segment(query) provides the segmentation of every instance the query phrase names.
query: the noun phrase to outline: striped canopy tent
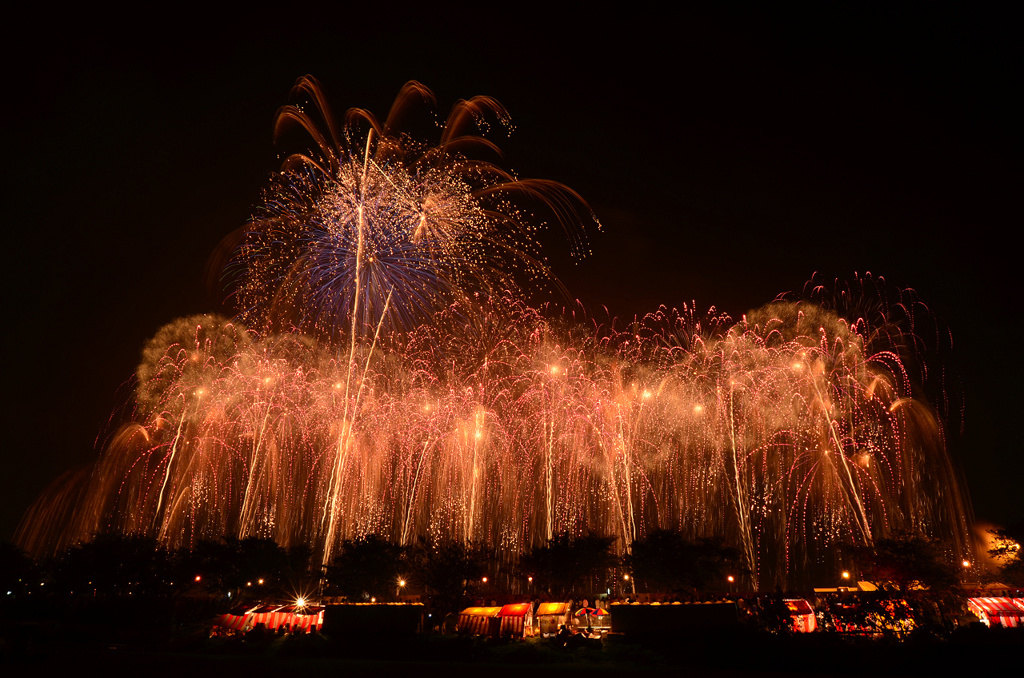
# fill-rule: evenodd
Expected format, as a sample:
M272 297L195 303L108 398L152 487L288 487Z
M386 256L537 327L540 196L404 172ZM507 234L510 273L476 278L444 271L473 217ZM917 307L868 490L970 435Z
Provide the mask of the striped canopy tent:
M319 630L323 623L323 607L309 605L299 608L294 605L261 605L246 609L237 608L217 618L217 625L236 631L249 631L261 623L269 630L274 631L283 628L291 632L300 631L306 633Z
M496 616L501 620L498 632L500 637L524 638L528 626L532 630L533 623L532 604L528 602L509 604L502 607Z
M809 603L803 599L786 599L784 602L789 611L793 621L793 630L797 632L808 633L815 631L817 628L817 622L815 614Z
M1006 627L1015 627L1024 626L1024 598L994 597L977 597L968 599L969 609L985 624L991 627L994 623Z
M229 612L218 616L215 621L216 625L233 631L244 631L252 628L251 619L251 608L244 606L237 606Z
M457 630L459 634L470 635L492 635L497 632L497 628L492 633L491 629L492 624L500 629L500 621L498 617L501 607L469 607L460 612Z

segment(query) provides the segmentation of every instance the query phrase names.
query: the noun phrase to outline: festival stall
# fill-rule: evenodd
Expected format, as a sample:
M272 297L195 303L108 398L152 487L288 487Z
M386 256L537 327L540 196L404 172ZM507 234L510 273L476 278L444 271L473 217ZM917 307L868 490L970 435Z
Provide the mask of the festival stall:
M518 639L522 639L527 635L532 635L533 620L532 609L532 603L525 602L506 605L501 608L497 615L500 620L499 624L498 635L503 638L509 637ZM531 633L526 633L529 628Z
M994 597L977 597L968 599L968 607L979 619L983 623L987 626L999 625L1003 627L1014 627L1024 626L1024 598Z
M502 607L469 607L460 612L457 631L461 635L486 635L495 636L499 634L501 620L498 615Z
M319 631L323 623L323 607L308 605L300 608L294 605L258 605L253 607L243 608L236 608L218 617L215 622L217 626L232 631L245 632L251 630L261 624L267 629L275 632L282 629L292 632L307 633L313 631Z
M537 621L540 634L545 637L554 636L561 625L568 625L570 621L570 604L567 602L546 602L539 604L536 614Z
M574 618L574 625L577 630L584 631L589 628L593 632L599 633L603 631L609 631L611 628L610 614L605 610L597 607L583 607L576 611Z
M786 599L784 602L789 611L793 621L792 625L794 632L807 633L814 632L817 628L817 620L815 614L808 601L801 599Z

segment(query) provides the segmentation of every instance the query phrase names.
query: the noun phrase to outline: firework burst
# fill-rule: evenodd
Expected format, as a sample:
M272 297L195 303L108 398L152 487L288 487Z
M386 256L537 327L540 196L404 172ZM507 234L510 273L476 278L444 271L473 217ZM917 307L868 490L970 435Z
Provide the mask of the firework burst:
M490 162L468 159L495 146L475 133L487 119L508 120L498 102L480 97L455 105L434 146L414 142L395 128L414 104L434 101L422 85L407 84L384 124L365 111L351 110L337 129L317 85L303 78L293 93L310 104L283 107L276 122L280 137L295 127L314 141L311 150L286 157L228 268L237 277L238 320L199 315L170 323L148 343L138 370L133 416L115 432L91 475L69 474L26 517L18 539L34 553L47 552L107 530L153 536L172 547L230 535L313 545L325 564L342 540L376 533L406 545L424 535L490 544L505 562L561 533L613 535L621 552L655 529L675 529L691 538L722 537L743 549L754 586L803 581L843 543L865 544L904 531L947 537L957 561L969 554L969 507L948 459L943 422L954 408L937 356L949 339L911 290L894 290L870 275L829 287L812 280L802 296L786 295L736 321L723 313L662 309L621 328L586 315L533 308L523 299L524 287L552 278L532 239L537 226L515 199L542 206L573 234L587 210L576 194L555 182L517 180Z
M276 128L279 139L297 126L314 142L310 151L288 155L266 189L262 205L244 233L233 264L240 317L252 327L298 330L329 339L351 330L355 335L381 328L386 333L411 330L454 301L476 292L497 293L558 284L539 252L534 235L544 224L533 217L531 207L542 211L570 235L575 255L586 251L580 224L584 219L596 221L576 192L556 182L535 179L523 180L476 155L496 156L498 147L478 133L492 121L508 126L508 114L498 102L486 96L457 102L439 131L439 141L432 145L404 134L397 126L417 105L434 104L433 94L416 81L406 84L383 124L368 111L351 109L338 129L317 83L307 76L293 88L293 98L306 103L286 106L278 112Z

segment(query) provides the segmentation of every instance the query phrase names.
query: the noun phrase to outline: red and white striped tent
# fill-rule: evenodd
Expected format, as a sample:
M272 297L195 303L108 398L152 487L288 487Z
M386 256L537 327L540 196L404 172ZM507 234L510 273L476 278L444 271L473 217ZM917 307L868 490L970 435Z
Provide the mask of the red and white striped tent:
M1024 626L1024 598L994 597L979 597L967 599L969 608L984 624L991 627L994 623L1006 627L1013 627Z
M532 614L532 603L525 602L523 603L509 604L502 607L496 616L501 620L498 632L500 637L524 638L528 626L532 630L533 623Z
M797 632L808 633L815 631L817 627L816 615L808 602L803 599L786 599L784 602L788 609L793 620L793 630Z
M492 624L500 628L500 621L497 617L502 607L469 607L460 612L457 630L459 634L474 635L492 635L497 632L497 628L493 631L491 630Z
M236 607L230 611L217 617L216 621L216 625L233 631L245 631L252 628L251 619L251 609L247 607Z
M304 632L317 631L322 627L324 607L308 605L298 609L295 605L259 605L249 608L236 608L228 613L219 616L216 621L217 625L235 631L248 631L263 623L267 629L273 631L284 628L291 632Z

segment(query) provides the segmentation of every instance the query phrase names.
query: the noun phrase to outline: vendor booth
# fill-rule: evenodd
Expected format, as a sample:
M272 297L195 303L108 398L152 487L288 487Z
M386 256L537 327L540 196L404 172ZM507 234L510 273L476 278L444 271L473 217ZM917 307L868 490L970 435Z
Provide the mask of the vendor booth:
M995 625L1014 628L1024 626L1024 598L994 597L977 597L968 599L968 607L985 625L991 627Z
M496 617L500 618L498 633L499 637L521 639L528 635L532 635L533 620L532 603L525 602L506 605L501 608Z
M500 631L501 620L498 616L502 609L501 607L469 607L460 612L457 631L461 635L479 635L498 636Z
M786 599L784 602L789 612L792 619L792 627L795 632L804 633L814 632L817 628L817 621L815 613L806 599Z
M268 630L274 632L281 630L291 633L306 633L319 631L323 624L323 607L310 605L299 607L292 605L261 605L237 608L218 617L215 622L218 627L232 631L247 632L262 624Z
M539 604L536 612L537 624L540 634L544 637L550 637L556 635L560 626L565 624L568 628L570 621L570 603L566 602L545 602Z

